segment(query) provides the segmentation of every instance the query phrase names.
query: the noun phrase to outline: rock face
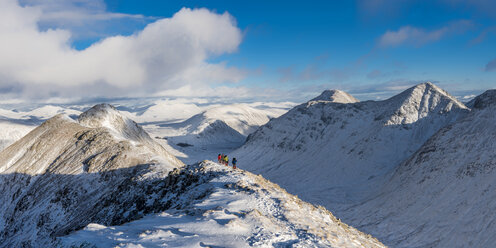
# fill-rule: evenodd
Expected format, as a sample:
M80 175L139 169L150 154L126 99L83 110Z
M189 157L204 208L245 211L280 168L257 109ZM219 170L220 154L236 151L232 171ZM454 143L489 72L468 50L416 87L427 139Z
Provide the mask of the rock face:
M91 223L85 229L59 239L64 247L82 247L113 247L117 246L152 247L170 246L175 247L195 247L199 246L218 247L369 247L384 247L378 240L343 223L322 207L316 207L303 201L260 176L241 170L232 170L231 168L208 161L204 161L198 164L188 165L185 169L172 171L167 180L177 186L170 189L163 199L172 203L171 209L156 215L149 215L142 219L120 226L109 227Z
M81 115L79 123L63 115L53 117L7 148L0 153L0 211L0 247L49 247L54 237L79 229L91 222L117 224L136 219L147 213L160 210L162 205L157 205L157 200L142 194L158 181L162 180L171 170L185 166L152 140L141 128L131 121L121 116L109 105L98 105ZM153 193L160 193L162 189L156 189Z
M385 183L396 166L411 155L438 130L452 123L470 111L465 106L447 93L431 83L424 83L406 90L400 94L383 101L372 101L349 103L341 103L319 100L328 97L328 91L318 98L298 106L282 116L272 120L248 137L246 144L230 155L237 158L240 167L259 173L306 200L323 205L339 214L341 207L360 202L373 196L381 186Z
M493 212L496 205L496 128L496 90L490 90L477 97L466 105L473 106L472 111L464 118L442 129L434 135L414 154L399 166L381 191L378 197L349 209L344 214L343 219L355 226L374 235L387 244L396 247L492 247L496 242L496 228L493 224L496 220Z

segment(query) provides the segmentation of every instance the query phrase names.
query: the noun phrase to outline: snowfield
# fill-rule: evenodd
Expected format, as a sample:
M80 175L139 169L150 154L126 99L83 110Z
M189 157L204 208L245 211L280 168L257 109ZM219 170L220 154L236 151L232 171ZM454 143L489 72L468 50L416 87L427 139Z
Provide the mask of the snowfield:
M15 122L4 120L0 120L0 151L2 150L16 141L21 138L28 133L37 126L33 125L21 124Z

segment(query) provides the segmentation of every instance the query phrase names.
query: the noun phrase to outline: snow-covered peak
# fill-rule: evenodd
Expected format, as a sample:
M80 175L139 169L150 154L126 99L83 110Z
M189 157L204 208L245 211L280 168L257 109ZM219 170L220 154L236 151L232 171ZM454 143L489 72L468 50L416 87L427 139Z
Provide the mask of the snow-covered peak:
M102 127L106 127L111 124L112 119L123 118L122 116L115 107L111 105L106 103L102 103L94 106L80 115L78 119L79 123L84 126L92 128Z
M423 101L428 101L434 103L438 102L442 100L447 100L451 101L456 105L461 108L466 108L466 106L455 98L456 97L452 96L447 92L434 84L430 82L426 82L414 86L389 99L402 100L406 103L415 103L417 104Z
M496 105L496 89L491 89L493 90L488 90L486 91L482 94L478 96L468 103L467 105L475 109L483 109L489 107L495 107Z
M339 90L325 90L317 97L312 99L311 101L328 101L338 103L352 103L359 102L359 100L358 100L351 95L343 91Z
M442 89L430 82L426 82L412 87L395 96L383 101L385 108L392 107L391 110L395 112L387 114L392 116L386 121L386 125L410 124L415 122L432 114L438 114L443 115L453 110L467 109L466 106L448 93Z
M137 123L121 114L115 107L109 104L104 103L96 105L80 115L78 119L79 124L86 127L93 128L101 128L101 127L109 129L116 138L123 139L128 139L134 141L150 141L152 140L149 136Z

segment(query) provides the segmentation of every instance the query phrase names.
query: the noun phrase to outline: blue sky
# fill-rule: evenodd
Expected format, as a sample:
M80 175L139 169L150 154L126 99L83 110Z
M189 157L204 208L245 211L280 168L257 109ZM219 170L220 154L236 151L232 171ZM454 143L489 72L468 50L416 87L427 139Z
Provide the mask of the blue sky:
M263 95L297 100L307 98L327 88L338 88L349 92L361 99L376 99L387 97L411 85L426 81L432 81L457 96L476 94L496 86L496 3L489 0L462 1L458 0L418 1L403 0L393 1L382 0L358 1L128 1L122 0L90 1L68 1L72 4L61 4L54 0L52 5L36 0L26 0L19 3L24 6L42 6L43 16L37 21L40 32L52 29L65 29L71 32L70 46L80 52L107 38L120 35L127 36L139 33L150 24L163 19L171 18L184 7L192 9L205 8L215 15L221 15L226 12L236 21L232 25L240 30L242 40L233 43L235 49L203 57L202 63L220 65L229 70L238 72L239 76L206 83L215 93L217 87L232 88L225 94L236 94L237 89L243 89L244 94L262 91L270 93ZM65 10L89 14L87 19L66 21L60 14ZM182 85L163 81L171 87L151 89L173 92ZM118 93L125 94L126 88ZM96 16L106 16L99 20Z
M295 88L307 85L324 88L334 86L358 92L361 85L392 84L409 84L417 81L430 80L455 91L481 90L496 87L496 68L492 71L485 71L486 65L496 57L496 5L488 1L475 1L471 4L454 1L354 1L252 1L246 2L232 1L106 1L110 11L160 17L170 16L184 6L192 8L205 7L220 13L227 11L233 16L244 33L243 41L237 53L223 56L218 59L227 60L229 64L252 71L242 83L249 85ZM396 31L407 26L421 30L427 33L442 29L453 24L453 29L431 41L420 41L421 37L411 37L412 41L392 46L380 46L379 41L386 31ZM456 22L467 21L466 27L458 27Z

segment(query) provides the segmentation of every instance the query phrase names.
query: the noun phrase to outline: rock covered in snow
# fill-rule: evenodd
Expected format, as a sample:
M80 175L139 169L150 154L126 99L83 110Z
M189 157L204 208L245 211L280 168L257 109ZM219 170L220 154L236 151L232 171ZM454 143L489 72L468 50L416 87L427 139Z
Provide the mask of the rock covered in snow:
M170 209L159 214L149 215L142 219L120 226L104 226L97 224L89 224L85 229L59 239L63 247L79 247L83 245L94 247L132 246L143 247L159 247L164 245L174 247L195 247L199 246L218 247L279 247L283 246L302 247L384 247L379 241L343 223L322 207L316 207L301 200L260 176L241 170L237 170L207 161L172 172L169 177L177 186L186 185L182 187L177 187L178 191L170 190L163 199L174 199Z

